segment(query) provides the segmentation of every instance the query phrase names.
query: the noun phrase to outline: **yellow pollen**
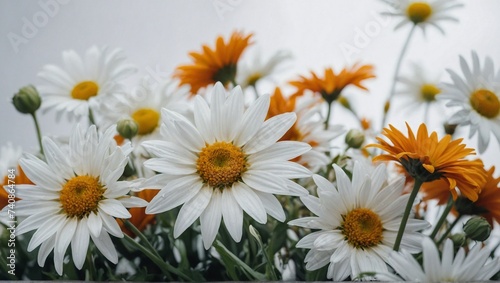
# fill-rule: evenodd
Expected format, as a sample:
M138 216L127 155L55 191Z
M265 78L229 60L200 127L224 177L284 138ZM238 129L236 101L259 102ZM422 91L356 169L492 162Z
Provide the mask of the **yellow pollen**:
M131 116L134 121L138 124L138 134L140 135L144 135L152 133L157 127L159 123L160 119L160 115L156 110L149 108L141 108L133 113Z
M356 248L361 249L372 247L381 243L383 230L382 223L378 215L369 209L363 208L358 208L349 212L344 218L344 222L342 226L343 233L347 242Z
M424 2L415 2L411 4L407 8L406 12L408 17L415 25L424 22L431 16L432 12L432 8L428 3Z
M98 94L99 87L98 86L95 82L91 81L83 81L76 85L73 89L71 93L71 96L75 99L83 100L87 100L94 96Z
M105 190L99 182L97 177L87 176L76 176L68 181L63 187L60 193L60 202L64 211L68 217L76 217L80 219L88 215L92 212L96 212L98 207L99 202L103 199L103 194Z
M472 93L470 97L470 103L473 109L481 115L488 118L496 118L500 111L500 102L498 98L494 93L489 90L483 89L479 89Z
M230 186L241 178L241 174L246 170L246 162L244 153L239 147L227 142L217 142L206 146L201 151L197 163L197 169L201 178L212 187L222 189Z
M425 84L421 86L420 91L422 97L424 101L428 102L432 102L436 100L436 96L441 92L440 89L433 84Z

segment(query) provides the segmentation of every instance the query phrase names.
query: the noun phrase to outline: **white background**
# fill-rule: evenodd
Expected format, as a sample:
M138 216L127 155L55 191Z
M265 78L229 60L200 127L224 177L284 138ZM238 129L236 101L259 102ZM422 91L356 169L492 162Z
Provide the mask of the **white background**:
M286 81L312 70L320 71L325 67L332 67L337 70L356 61L375 65L377 78L367 82L369 93L350 88L348 94L358 112L374 120L375 127L379 128L383 105L388 94L396 60L410 27L409 25L394 31L394 27L400 20L379 16L380 12L388 9L384 3L371 0L342 1L330 0L308 0L294 1L258 0L246 1L240 0L112 1L87 1L65 0L63 4L55 0L17 1L0 0L0 146L10 141L32 152L37 146L33 123L29 116L18 114L10 103L11 96L21 87L27 84L40 84L37 74L45 64L62 64L61 51L72 48L82 55L92 44L123 48L129 61L139 67L139 73L127 83L133 84L140 76L157 71L159 76L168 76L178 64L189 63L188 51L200 50L202 43L213 46L216 36L223 35L226 39L233 30L241 30L254 33L255 46L263 52L264 57L279 49L289 49L294 55L293 64L278 76L278 82L283 86ZM458 70L458 56L463 54L470 63L470 50L476 50L481 58L492 56L496 68L500 67L500 1L494 0L465 1L465 7L451 13L460 19L459 23L444 23L445 37L433 28L424 36L420 29L412 39L402 70L404 75L410 71L408 62L418 62L444 81L449 81L445 68ZM43 133L47 135L68 135L72 124L64 120L56 123L53 112L39 116ZM404 121L408 121L416 128L421 121L422 111L415 113L410 108L392 114L388 121L403 130ZM372 32L367 41L349 61L340 48L343 43L355 46L355 35L366 29ZM499 147L494 137L487 152L482 155L487 165L500 165ZM353 124L352 118L344 110L337 107L334 111L334 123ZM440 125L448 114L436 110L429 121L430 128L441 131ZM9 39L9 34L23 37L26 41L15 46ZM37 29L26 35L23 31L28 22ZM44 8L48 3L57 3L48 12ZM468 141L469 146L476 147L476 139ZM465 135L469 129L463 129L459 132ZM266 93L272 89L262 89Z

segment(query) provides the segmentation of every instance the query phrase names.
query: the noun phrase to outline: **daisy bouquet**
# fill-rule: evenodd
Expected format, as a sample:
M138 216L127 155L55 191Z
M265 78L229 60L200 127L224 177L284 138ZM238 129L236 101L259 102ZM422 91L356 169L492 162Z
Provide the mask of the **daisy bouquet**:
M291 53L283 49L266 58L255 52L242 56L257 43L254 34L237 31L189 53L191 62L178 66L167 80L153 81L145 77L131 86L131 75L138 71L118 48L91 46L83 56L71 50L62 52L62 65L47 65L38 73L40 83L23 87L11 99L18 112L32 116L38 139L38 151L28 152L7 143L0 152L3 188L0 192L0 279L44 280L217 281L298 281L399 280L439 282L500 279L499 239L494 234L500 219L500 180L494 166L486 168L480 157L492 143L500 143L500 73L491 59L473 51L471 58L459 56L460 70L446 69L450 79L441 83L439 76L431 77L421 66L414 64L410 75L399 74L402 65L411 65L404 56L415 32L435 28L444 33L441 22L458 20L450 13L462 6L458 1L384 0L392 8L388 14L402 19L395 27L412 26L400 54L382 111L380 128L370 122L375 118L359 114L350 91L370 92L370 81L377 79L375 65L357 63L338 70L336 65L297 75L282 83L274 75L293 59ZM406 100L424 109L420 124L400 129L391 124L391 104ZM43 133L37 114L54 111L57 119L72 123L72 131L61 137ZM450 109L452 116L442 121L444 128L429 131L430 106ZM469 128L469 138L477 139L477 149L466 145L457 128ZM355 118L356 125L344 124L342 114Z

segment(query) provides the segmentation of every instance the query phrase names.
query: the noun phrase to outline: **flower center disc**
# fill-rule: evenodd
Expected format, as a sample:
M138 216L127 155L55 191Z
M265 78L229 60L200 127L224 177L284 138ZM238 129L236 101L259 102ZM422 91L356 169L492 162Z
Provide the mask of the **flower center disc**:
M215 142L214 144L208 145L201 150L197 163L197 169L201 178L212 187L221 188L229 187L241 178L241 174L246 170L246 162L244 153L240 148L230 143L224 142Z
M357 248L363 249L375 246L381 243L383 230L382 223L378 215L369 209L361 208L350 211L346 216L343 225L343 233L348 243Z
M152 133L157 127L160 119L160 115L156 110L149 108L141 108L133 113L131 116L134 121L138 124L138 134L140 135L144 135Z
M83 100L87 100L94 96L98 94L99 87L98 86L95 82L89 81L83 81L76 85L73 89L71 93L71 96L75 99Z
M418 24L422 22L424 22L429 18L432 13L432 8L428 3L422 2L415 2L411 4L408 7L406 12L408 17L414 24Z
M436 100L436 94L437 96L440 92L440 89L435 86L436 85L430 84L423 84L420 90L423 100L427 102L432 102Z
M497 96L492 92L488 90L484 89L480 89L471 94L470 103L473 109L483 116L489 118L494 118L499 114L500 110L500 102Z
M87 176L78 176L69 180L63 187L60 193L60 200L63 209L68 217L73 217L82 218L89 215L92 212L97 211L99 201L103 199L104 188L102 186L99 182L97 177Z

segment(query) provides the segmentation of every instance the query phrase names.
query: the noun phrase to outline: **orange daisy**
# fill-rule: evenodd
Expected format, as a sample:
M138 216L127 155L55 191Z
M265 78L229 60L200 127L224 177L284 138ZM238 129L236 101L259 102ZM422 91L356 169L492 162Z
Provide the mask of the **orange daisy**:
M218 81L222 82L225 86L230 83L234 83L236 75L238 62L241 55L247 46L251 44L250 40L253 34L244 35L242 32L234 32L227 43L221 36L217 37L215 50L204 44L201 52L190 52L189 55L193 60L193 64L183 65L177 67L174 76L180 79L180 85L191 85L191 94L196 94L200 89L209 85L214 84Z
M305 90L310 90L316 93L320 93L327 103L331 103L338 98L345 87L352 85L367 91L367 88L361 84L365 79L375 78L372 65L360 65L355 64L350 68L344 68L340 73L336 74L331 67L324 70L324 78L320 78L315 72L311 71L311 77L300 76L300 79L289 83L294 86L298 89L298 95L302 95Z
M127 219L140 231L142 231L148 226L146 225L155 223L155 214L145 214L145 207L142 208L136 207L128 209L131 215L132 215L130 219ZM136 195L136 196L145 200L149 202L155 197L159 190L153 189L148 189L140 191ZM122 221L118 221L118 225L119 224L123 232L132 237L135 236L133 232L126 228Z
M319 99L314 97L308 98L303 97L299 98L295 96L285 97L277 86L270 100L270 104L266 119L288 112L295 112L297 115L297 120L294 124L282 137L279 141L297 141L307 143L311 146L311 150L298 157L291 160L307 167L314 172L327 165L330 160L326 153L330 148L330 141L342 133L341 126L335 126L328 130L323 130L323 123L313 118L319 111Z
M30 179L26 176L20 166L17 166L17 170L16 171L14 181L13 179L15 185L28 184L33 184ZM9 183L8 175L5 175L2 184L0 184L1 188L0 189L0 210L4 208L8 203L8 194L3 188L4 185L8 185Z
M446 186L452 194L454 201L458 196L456 189L458 187L462 195L472 201L477 201L481 189L486 181L486 175L484 171L482 161L478 160L469 160L465 159L467 156L475 154L474 149L466 148L461 139L451 140L452 136L448 135L438 141L437 133L433 132L429 135L425 124L421 124L418 130L416 137L407 123L408 137L404 136L401 132L391 125L383 130L383 134L392 142L392 145L385 141L378 136L377 139L380 144L371 144L367 147L377 147L389 153L374 157L373 161L397 161L402 165L411 177L424 183L439 180L444 181Z

